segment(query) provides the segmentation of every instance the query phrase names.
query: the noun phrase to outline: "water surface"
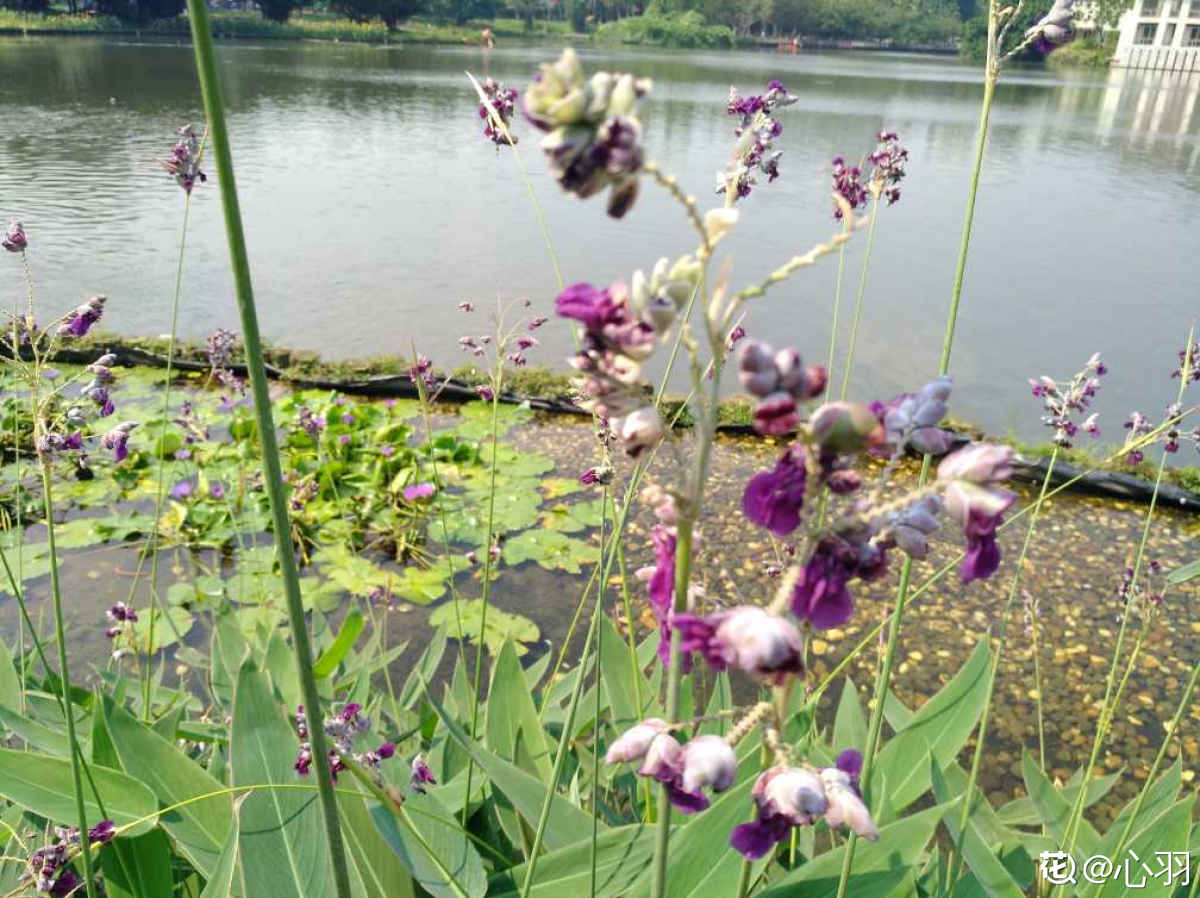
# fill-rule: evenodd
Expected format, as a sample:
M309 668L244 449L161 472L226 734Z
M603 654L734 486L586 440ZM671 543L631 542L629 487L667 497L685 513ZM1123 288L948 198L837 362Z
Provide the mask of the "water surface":
M466 69L520 85L555 46L501 46L487 56L475 48L246 42L220 46L242 200L264 331L273 341L339 358L408 351L411 341L447 369L459 364L458 335L486 330L483 320L465 321L454 305L526 296L548 312L557 286L531 204L509 155L482 142ZM1045 373L1066 377L1095 349L1105 353L1113 370L1101 404L1110 437L1133 406L1154 415L1175 393L1167 374L1196 312L1200 77L1129 71L1012 70L998 90L952 367L960 387L954 410L998 432L1038 435L1036 403L1027 396L1024 377ZM584 49L585 66L637 71L656 82L645 112L647 151L701 198L709 197L732 140L723 105L731 83L747 91L779 76L801 100L784 112L782 178L744 202L745 219L732 246L735 284L748 283L829 234L828 159L868 153L881 126L900 130L912 153L903 201L880 216L854 384L860 396L885 395L918 382L936 367L973 150L981 87L977 70L947 58L859 53L719 53ZM23 218L34 242L32 260L43 308L74 305L91 290L110 295L108 327L135 335L167 332L183 199L157 166L179 123L202 118L189 46L109 38L0 38L0 216ZM624 222L607 220L600 201L584 204L561 194L545 171L532 130L523 127L522 157L543 207L566 280L609 282L694 245L677 207L650 183ZM180 331L194 337L236 322L217 195L209 185L193 200ZM835 265L829 262L778 289L750 311L747 330L825 359ZM568 330L546 327L536 360L556 364L569 347ZM0 269L0 298L21 296L20 268L9 258ZM852 302L864 240L847 252L848 306Z

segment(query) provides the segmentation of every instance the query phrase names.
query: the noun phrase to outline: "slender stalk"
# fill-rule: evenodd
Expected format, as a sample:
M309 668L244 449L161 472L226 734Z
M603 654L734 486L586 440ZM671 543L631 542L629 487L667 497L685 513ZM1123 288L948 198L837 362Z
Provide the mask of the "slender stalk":
M165 479L166 459L160 456L158 467L154 526L151 531L148 549L151 559L150 586L150 608L148 624L147 655L144 674L143 693L143 719L149 723L151 715L151 694L154 642L158 600L158 547L159 527L165 495ZM191 193L186 193L171 313L170 340L167 352L162 419L159 431L159 443L160 449L164 446L169 416L173 370L186 240L190 210Z
M1000 636L993 655L983 707L961 810L958 830L960 835L952 850L951 871L948 892L952 894L960 875L969 817L974 807L973 796L978 778L987 732L987 726L997 677L1007 638L1009 617L1021 581L1021 577L1049 486L1060 447L1055 443L1041 486L1039 495L1033 506L1019 555L1016 560L1000 622Z
M1110 719L1115 708L1109 709L1113 694L1116 668L1121 652L1129 618L1131 596L1126 596L1126 602L1121 614L1121 624L1107 680L1105 694L1088 764L1083 772L1079 793L1074 801L1064 836L1063 851L1070 854L1073 850L1082 814L1087 785L1098 757L1101 746L1106 737L1106 716ZM1130 583L1136 583L1143 561L1167 460L1167 453L1162 451L1150 503L1134 562ZM1190 349L1193 343L1194 327L1188 333L1176 402L1181 404L1191 373L1192 360Z
M598 852L597 847L599 820L599 785L600 757L599 744L600 722L602 711L602 650L603 628L598 626L595 634L597 659L595 681L595 700L593 730L597 738L593 750L591 807L592 813L592 828L590 852L590 867L589 894L590 898L596 898L598 881ZM602 512L600 532L600 544L604 546L604 526L609 505L609 493L606 485L602 498ZM603 589L598 590L597 605L602 605ZM581 679L584 671L580 669Z
M749 893L749 889L751 881L752 865L751 860L745 859L742 862L736 894L737 898L745 898Z
M978 186L984 157L990 112L999 71L994 53L997 22L997 2L991 0L989 10L988 60L986 64L984 90L976 139L975 160L970 182L950 306L947 316L938 374L943 376L948 370L964 278ZM881 731L884 707L911 579L912 559L906 556L902 566L895 607L891 619L888 640L874 695L875 705L873 709L861 776L864 783L868 783ZM845 898L857 842L857 834L851 834L847 845L837 891L836 898ZM931 466L931 456L925 455L917 488L926 484ZM880 796L871 796L877 802Z
M831 394L835 360L841 297L845 262L846 247L843 243L838 249L838 260L835 284L834 304L833 305L827 366L827 372L825 396L827 402ZM843 216L844 233L849 230L850 226L849 216Z
M71 751L72 775L81 844L87 844L88 825L83 790L81 762L81 755L70 698L70 680L59 577L53 509L52 485L48 458L41 456L40 461L41 475L50 560L50 579L56 639L58 648L61 690L66 720L68 739ZM82 851L82 858L87 898L96 898L96 888L93 877L92 859L89 852Z
M846 400L854 359L866 285L880 200L877 195L873 203L861 271L858 285L854 315L852 321L851 331L843 375L842 385L839 399Z
M497 370L493 385L491 424L492 450L485 556L481 597L482 606L477 641L474 673L470 735L474 740L477 734L483 654L485 644L486 622L490 593L496 481L498 458L498 407L501 385L503 356L498 349ZM469 756L462 819L462 825L465 830L469 811L474 763Z
M349 877L330 768L321 712L320 698L312 668L312 650L300 589L298 568L290 536L291 532L250 271L241 218L231 152L207 6L204 0L187 0L199 79L213 146L243 334L247 365L262 451L264 480L270 503L277 555L279 560L313 754L320 761L315 765L337 898L350 898Z

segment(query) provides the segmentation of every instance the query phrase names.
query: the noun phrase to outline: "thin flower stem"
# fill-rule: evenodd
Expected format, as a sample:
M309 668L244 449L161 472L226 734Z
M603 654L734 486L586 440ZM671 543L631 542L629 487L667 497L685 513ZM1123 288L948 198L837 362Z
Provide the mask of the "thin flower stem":
M975 160L970 182L950 306L947 315L938 374L943 376L948 370L965 272L977 192L984 156L990 111L993 98L997 72L991 52L986 65L984 91L977 134ZM862 782L869 783L869 777L878 745L895 652L899 639L911 575L912 559L906 556L903 563L884 656L874 694L874 702L862 772ZM836 897L845 898L858 838L852 833L847 844ZM989 47L993 47L996 25L996 0L990 0L989 19ZM925 486L931 467L931 457L927 454L923 459L918 488ZM881 796L871 796L877 804Z
M158 545L159 529L165 495L165 480L166 458L160 455L158 462L157 482L154 525L151 531L148 549L151 559L150 584L150 605L143 689L143 719L148 723L151 718L151 693L155 631L158 600ZM169 419L172 381L183 270L191 197L190 191L185 197L171 314L170 337L167 351L161 424L159 430L159 453L165 448L165 438Z
M844 369L842 385L839 398L845 401L852 372L865 291L879 206L879 197L876 195L872 208L857 293L854 313Z
M590 851L590 898L596 898L598 881L598 851L597 847L599 820L599 788L600 754L598 740L602 710L601 694L603 690L601 680L603 649L602 651L603 628L598 626L595 634L596 648L595 702L593 731L597 737L597 742L593 748L591 805L592 817L592 827ZM604 546L604 527L609 505L609 492L606 485L602 498L602 513L600 531L600 544ZM598 590L598 607L603 594L603 590ZM584 672L580 670L581 679Z
M987 732L987 726L1000 665L1007 639L1009 618L1021 581L1021 577L1045 499L1060 447L1055 443L1041 486L1040 492L1031 512L1019 556L1016 560L1000 622L1000 636L993 655L984 701L961 811L958 830L959 837L952 850L951 871L948 892L952 894L961 873L963 857L963 846L967 837L967 829L970 815L975 805L973 796L978 778Z
M483 655L485 643L487 613L489 605L492 563L492 547L494 532L494 517L497 467L498 463L498 404L501 391L503 370L502 363L503 356L498 346L497 368L492 387L491 443L492 457L491 463L485 555L481 596L482 604L476 650L474 674L470 736L474 740L477 735ZM465 799L462 814L462 827L466 828L474 768L473 758L468 757Z
M40 459L41 476L50 561L50 580L55 630L58 648L62 702L65 707L67 731L71 754L73 787L76 801L77 819L82 844L87 844L88 826L82 781L81 756L71 704L69 671L56 547L51 474L48 460L44 455ZM86 892L89 898L96 898L96 888L93 878L92 860L89 852L83 851L82 857Z
M846 246L842 244L838 250L838 260L835 284L834 301L833 305L827 366L827 373L824 400L828 401L831 395L833 375L834 374L841 298L844 275ZM851 224L851 217L843 214L843 232L849 231Z
M739 876L739 880L736 894L737 898L747 898L751 882L752 866L752 862L748 859L743 859Z
M1073 850L1083 810L1085 793L1105 737L1105 716L1109 711L1113 693L1116 670L1128 625L1131 596L1126 596L1121 616L1121 624L1106 684L1106 689L1101 712L1087 766L1083 772L1080 788L1072 807L1065 831L1062 850L1069 855ZM1167 453L1163 450L1155 478L1153 491L1135 558L1130 582L1136 583L1143 561L1167 460ZM1191 353L1185 351L1176 403L1182 403L1185 390L1190 378ZM1194 328L1189 330L1185 347L1192 347Z
M321 712L320 695L314 678L312 651L303 604L283 482L278 447L239 205L231 151L207 7L205 0L188 0L188 11L195 52L198 75L211 134L242 327L247 366L259 432L265 485L269 498L277 555L280 565L298 671L301 682L313 755L320 760L315 766L337 898L350 898L349 876L330 768L324 760L328 755Z

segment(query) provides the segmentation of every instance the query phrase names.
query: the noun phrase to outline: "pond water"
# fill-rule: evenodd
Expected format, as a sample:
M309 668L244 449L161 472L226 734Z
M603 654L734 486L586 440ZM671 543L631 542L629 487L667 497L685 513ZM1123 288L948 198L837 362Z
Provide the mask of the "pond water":
M526 296L549 311L556 284L528 197L511 159L483 142L465 69L521 86L554 46L503 45L490 53L474 48L246 42L220 46L244 213L265 333L275 342L337 357L409 352L410 342L447 369L462 361L455 340L469 327L454 310L456 302ZM1112 438L1131 407L1155 414L1175 392L1166 376L1196 310L1200 77L1124 71L1012 70L999 88L953 365L960 385L955 411L997 432L1037 435L1037 410L1023 383L1028 375L1067 376L1095 349L1107 354L1113 372L1101 403ZM881 214L855 380L861 395L888 395L927 376L935 365L953 272L981 90L978 71L947 58L859 53L700 53L586 48L585 66L637 71L656 81L645 111L647 149L691 191L707 198L730 146L731 125L722 108L731 83L750 91L779 76L801 100L784 112L782 179L744 202L745 221L732 245L736 283L748 283L830 233L828 159L869 153L879 127L898 129L912 152L903 202ZM201 118L189 46L113 39L0 37L0 217L22 217L34 241L34 274L44 298L64 307L94 290L111 296L107 327L135 335L167 332L183 198L157 167L180 123ZM531 129L523 128L522 156L544 209L566 279L608 282L693 247L677 208L651 184L624 222L607 220L599 201L585 205L560 194L545 170ZM180 330L193 337L236 322L217 194L201 188L193 205ZM777 291L750 311L747 330L800 346L813 360L825 358L835 264L828 262ZM558 365L571 340L567 328L550 327L535 361ZM0 296L20 296L19 266L0 268ZM851 295L864 240L847 253Z

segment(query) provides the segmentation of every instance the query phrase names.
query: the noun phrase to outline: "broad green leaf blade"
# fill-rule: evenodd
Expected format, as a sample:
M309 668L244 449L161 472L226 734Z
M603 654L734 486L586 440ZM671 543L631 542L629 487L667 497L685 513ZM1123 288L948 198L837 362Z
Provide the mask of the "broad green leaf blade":
M212 869L200 898L228 898L235 893L235 874L238 867L240 832L239 815L235 813L226 841ZM240 799L234 806L235 810L240 807ZM241 893L240 887L236 892Z
M478 852L446 808L431 795L417 793L408 798L396 813L381 804L374 805L369 812L380 832L420 887L436 898L480 898L487 890L486 875Z
M1175 802L1182 784L1182 761L1177 759L1154 783L1143 785L1146 793L1130 836L1135 836L1152 820ZM1109 852L1108 856L1114 853L1137 803L1137 795L1128 802L1108 829L1101 841L1101 850Z
M536 827L546 795L546 784L487 750L468 736L448 714L432 692L427 692L427 696L453 740L468 753L486 774L494 788L501 790L514 807L527 821ZM593 831L593 817L563 796L555 794L552 799L549 817L545 830L545 842L550 851L583 839L590 839ZM599 825L601 832L607 828L603 823Z
M1063 844L1068 820L1071 816L1072 804L1052 784L1030 753L1025 751L1022 760L1022 771L1027 791L1042 820L1057 844ZM1085 818L1080 820L1075 841L1075 850L1082 853L1084 859L1100 852L1100 838L1091 824Z
M354 606L347 615L335 640L314 664L313 671L317 679L324 679L334 672L363 631L365 624L365 619L362 613L358 608Z
M172 860L170 843L164 831L156 829L135 838L118 838L101 848L100 861L108 898L160 898L171 894L173 889Z
M103 699L103 717L111 743L124 770L136 770L163 806L175 808L162 814L160 820L178 848L200 873L206 877L210 875L224 847L233 819L232 800L223 785L169 742L143 725L106 695Z
M513 644L510 640L506 640L494 662L491 683L488 693L487 718L488 747L505 760L515 763L527 772L547 782L552 772L550 750Z
M959 845L962 855L983 891L992 898L1023 898L1023 892L996 854L985 842L976 823L978 813L973 807L964 832L960 828L962 807L955 802L942 820L955 842ZM949 785L946 777L936 762L931 762L931 776L935 800L945 803L964 795L966 783L958 790L953 790ZM987 805L987 798L976 788L970 798L972 805Z
M1170 572L1167 577L1167 582L1172 585L1180 584L1200 576L1200 558Z
M647 869L653 858L654 826L635 824L612 829L600 834L596 842L596 898L624 898L629 895L634 882ZM565 896L583 896L591 894L591 868L592 846L590 838L544 855L539 858L529 898L561 898ZM496 875L489 884L488 898L519 898L527 866L523 864Z
M872 807L877 803L881 794L880 777L886 776L889 800L898 813L930 788L929 754L942 768L952 760L968 738L981 714L988 683L991 656L988 640L984 637L963 666L947 684L925 703L883 748L872 770L870 792Z
M1160 852L1187 854L1189 827L1196 795L1192 794L1162 811L1152 819L1148 818L1148 825L1126 846L1119 858L1113 858L1122 872L1108 880L1098 898L1120 898L1131 895L1163 898L1182 893L1181 862L1175 857L1175 877L1173 882L1167 883L1162 872L1164 859ZM1139 863L1133 860L1133 856L1140 858L1152 872L1147 874ZM1124 865L1128 861L1128 886L1126 880Z
M892 894L921 856L941 819L957 802L938 805L903 818L881 829L879 838L876 842L857 841L852 870L853 898L883 898ZM774 887L760 894L755 898L836 898L846 848L843 843L835 849L825 852L777 881Z
M851 748L864 751L868 734L868 725L857 690L851 678L846 676L835 717L833 733L833 748L836 753Z
M340 818L348 854L362 883L365 898L414 898L415 894L412 879L406 867L384 838L368 812L363 798L339 792L338 799Z
M34 813L59 823L70 825L77 820L77 807L70 760L37 753L0 749L0 796ZM139 835L153 829L158 806L153 793L147 785L119 771L93 765L90 770L108 816L118 827L138 822L129 831L129 835ZM97 822L104 817L90 788L85 790L85 808L88 820Z
M639 680L643 671L635 668L629 645L617 632L607 617L602 617L599 624L602 629L600 668L605 690L613 712L612 724L619 732L623 732L641 720L643 716L639 701ZM642 701L646 700L646 687L641 685Z
M331 862L317 790L275 789L254 790L245 800L240 811L240 853L246 894L283 898L307 898L311 896L336 894ZM298 741L274 700L266 678L249 659L241 667L235 694L231 762L234 786L277 784L297 785L293 764Z
M1007 803L997 810L997 817L1003 823L1010 826L1040 826L1041 818L1029 797L1024 796ZM1089 779L1084 804L1085 808L1090 807L1107 794L1120 779L1122 773L1118 772L1106 776ZM1073 804L1078 794L1081 770L1077 770L1060 791L1068 803Z
M22 707L21 702L22 685L11 653L4 641L0 639L0 706L14 710L18 710Z

